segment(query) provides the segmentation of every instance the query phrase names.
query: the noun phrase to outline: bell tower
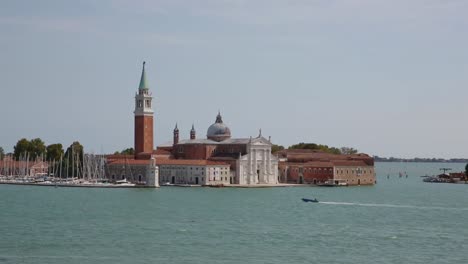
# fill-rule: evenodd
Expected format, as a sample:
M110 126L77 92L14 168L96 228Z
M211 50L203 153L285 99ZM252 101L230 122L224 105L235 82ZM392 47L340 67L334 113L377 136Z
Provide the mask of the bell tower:
M153 151L153 118L154 112L152 109L152 98L148 85L146 78L145 67L145 62L143 62L143 67L138 91L135 96L135 107L134 114L135 118L134 129L134 141L135 159L150 159Z

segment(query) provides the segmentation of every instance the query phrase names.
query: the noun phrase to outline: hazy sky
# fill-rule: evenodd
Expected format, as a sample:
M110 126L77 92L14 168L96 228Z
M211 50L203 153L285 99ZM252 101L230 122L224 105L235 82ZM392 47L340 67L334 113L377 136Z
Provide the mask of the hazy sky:
M299 142L312 142L336 146L350 146L372 155L411 157L468 157L468 0L309 0L283 1L225 0L185 1L174 0L40 1L1 0L0 8L0 146L10 152L18 139L40 137L47 143L61 143L67 146L75 140L81 141L87 151L112 152L133 146L133 99L138 86L143 60L147 61L147 76L155 102L155 142L159 144L171 140L173 127L177 121L182 138L188 138L191 125L195 124L198 138L205 137L208 126L214 122L219 108L234 137L257 136L259 127L275 143L287 146Z

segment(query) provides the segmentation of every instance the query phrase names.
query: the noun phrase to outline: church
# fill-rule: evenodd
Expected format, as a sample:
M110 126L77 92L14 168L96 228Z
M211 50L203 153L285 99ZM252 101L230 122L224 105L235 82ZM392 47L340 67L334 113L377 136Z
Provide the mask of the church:
M135 96L134 123L134 155L108 155L107 160L107 168L108 180L115 181L125 180L140 185L156 187L160 184L180 184L210 186L243 185L278 185L278 159L271 154L271 138L267 139L262 136L261 129L258 136L246 138L232 138L230 128L224 123L220 111L217 115L215 121L207 130L206 138L197 139L194 125L190 131L188 139L180 139L177 124L173 131L173 141L154 149L152 97L146 78L145 65L144 61L138 90Z
M223 164L229 168L228 174L224 174L225 181L221 184L257 185L260 184L278 184L278 159L271 152L272 143L267 139L262 136L261 131L257 137L241 138L232 138L230 129L223 121L219 111L215 121L207 130L206 138L197 139L194 125L190 131L190 139L180 140L179 135L179 130L177 124L173 131L173 141L169 143L159 146L158 150L166 151L170 154L169 158L179 160L194 161L201 160ZM176 183L171 179L175 171L167 170L161 170L161 179L170 182ZM163 165L165 161L162 160L157 163ZM184 181L193 182L188 179L180 179ZM209 180L205 185L211 185Z

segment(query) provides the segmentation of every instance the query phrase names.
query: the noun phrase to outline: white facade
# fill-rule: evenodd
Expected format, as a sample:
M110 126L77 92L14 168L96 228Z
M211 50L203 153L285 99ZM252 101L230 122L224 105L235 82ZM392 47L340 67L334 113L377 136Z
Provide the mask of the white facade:
M171 164L160 164L160 183L164 184L168 183L173 184L206 185L227 185L231 184L234 180L231 174L230 167L228 164L222 165L201 165L179 164L175 165Z
M260 136L254 139L251 139L247 145L247 154L239 157L236 163L237 170L236 173L236 183L243 185L262 184L278 184L278 160L275 156L271 154L271 142L260 135Z
M155 158L151 158L151 161L146 170L146 186L153 187L159 187L159 169L155 162Z

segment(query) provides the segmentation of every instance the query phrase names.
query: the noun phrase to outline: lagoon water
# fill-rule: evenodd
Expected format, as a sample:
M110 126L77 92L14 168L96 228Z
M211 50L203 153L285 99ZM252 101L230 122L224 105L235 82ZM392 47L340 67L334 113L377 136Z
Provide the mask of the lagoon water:
M378 184L371 187L354 187L332 188L304 187L249 189L221 188L187 188L165 187L157 189L98 189L0 185L0 263L256 263L464 263L468 263L468 185L423 183L421 175L438 173L440 167L452 167L456 171L462 171L465 164L393 163L377 163L376 167ZM319 204L301 202L302 197L319 198ZM408 173L408 178L398 178L399 171Z

